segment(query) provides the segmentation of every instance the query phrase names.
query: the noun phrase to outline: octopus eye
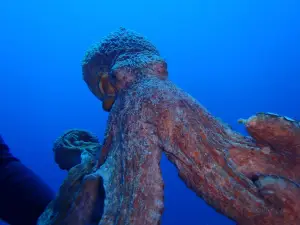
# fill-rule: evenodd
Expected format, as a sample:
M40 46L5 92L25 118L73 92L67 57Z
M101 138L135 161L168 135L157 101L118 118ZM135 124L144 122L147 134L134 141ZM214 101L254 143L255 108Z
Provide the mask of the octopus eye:
M106 70L100 70L102 71L98 72L98 77L100 77L100 78L104 76L108 76L108 72L104 71Z
M105 94L104 87L105 83L104 85L105 80L104 82L105 78L104 79L105 75L100 75L101 79L100 77L99 88L100 92L103 97Z
M99 84L99 88L100 92L103 96L114 97L116 94L115 88L113 86L110 81L109 76L106 72L105 74L101 75L100 81Z

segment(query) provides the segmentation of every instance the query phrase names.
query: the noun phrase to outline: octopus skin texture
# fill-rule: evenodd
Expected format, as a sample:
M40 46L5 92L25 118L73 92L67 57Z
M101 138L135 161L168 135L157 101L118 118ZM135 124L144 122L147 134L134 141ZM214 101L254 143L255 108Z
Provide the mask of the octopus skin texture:
M95 177L92 173L96 163L96 157L99 153L101 149L101 145L99 142L97 137L88 131L77 129L72 129L63 133L55 142L53 148L55 160L61 169L65 169L68 171L68 175L61 186L55 199L51 202L49 204L44 212L40 217L37 224L40 225L61 225L65 224L80 225L96 225L100 219L103 206L104 196L104 192L100 177ZM80 153L81 161L73 160L68 159L73 157L77 158L78 153ZM71 166L71 162L76 162ZM71 168L66 169L66 165Z
M104 109L110 113L101 152L91 175L101 180L105 195L103 212L97 225L159 225L164 207L164 186L160 166L162 152L176 166L179 176L187 186L218 212L242 225L300 225L300 174L299 157L300 123L289 118L270 113L259 113L247 119L240 119L252 137L246 137L234 131L211 115L199 102L179 88L168 79L167 64L153 44L140 34L123 27L105 37L97 44L87 51L82 64L83 78L91 92L105 105ZM91 191L90 196L95 195L96 191ZM109 105L106 99L110 99Z

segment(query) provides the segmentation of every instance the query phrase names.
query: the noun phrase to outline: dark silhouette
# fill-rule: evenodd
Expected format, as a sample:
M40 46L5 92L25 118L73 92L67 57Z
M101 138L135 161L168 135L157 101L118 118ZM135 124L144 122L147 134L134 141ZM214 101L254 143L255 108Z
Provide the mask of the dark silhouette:
M21 161L12 155L8 146L0 135L0 218L11 225L35 225L39 216L40 216L48 204L54 197L54 192L31 170L21 163Z

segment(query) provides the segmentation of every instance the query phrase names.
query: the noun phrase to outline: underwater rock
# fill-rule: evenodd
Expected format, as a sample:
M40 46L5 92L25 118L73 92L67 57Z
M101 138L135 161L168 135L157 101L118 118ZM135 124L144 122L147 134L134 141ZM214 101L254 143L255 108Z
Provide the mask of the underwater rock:
M103 207L104 193L101 177L94 176L92 173L96 163L95 157L99 153L101 146L96 136L93 135L89 132L82 130L73 129L66 132L55 141L53 150L56 155L59 154L59 157L55 157L56 161L60 167L60 168L69 170L68 175L60 188L55 200L49 203L44 213L40 217L38 221L38 225L76 225L97 224L101 217ZM72 157L77 154L81 155L81 160L79 161L71 159L69 162L68 157ZM70 161L73 163L71 167Z
M163 197L163 181L160 166L160 161L163 151L177 168L180 177L189 188L216 210L242 225L300 225L299 199L299 162L297 145L299 138L297 123L274 114L261 114L241 122L245 124L252 138L242 136L214 117L192 97L168 80L167 64L160 56L158 51L146 38L135 32L122 28L106 36L101 42L87 52L82 64L84 80L93 94L104 103L103 109L110 112L102 150L95 167L90 172L86 185L76 183L77 175L74 182L79 185L66 195L69 199L76 199L75 208L68 213L66 209L70 205L55 209L56 214L50 213L48 217L59 215L57 221L64 221L66 225L81 224L91 218L92 208L100 210L94 200L100 196L105 197L103 213L98 225L120 224L125 225L159 225L164 208ZM62 193L73 179L71 172L76 166L70 170L68 178L61 188ZM97 185L102 189L97 193ZM46 222L47 211L44 216Z

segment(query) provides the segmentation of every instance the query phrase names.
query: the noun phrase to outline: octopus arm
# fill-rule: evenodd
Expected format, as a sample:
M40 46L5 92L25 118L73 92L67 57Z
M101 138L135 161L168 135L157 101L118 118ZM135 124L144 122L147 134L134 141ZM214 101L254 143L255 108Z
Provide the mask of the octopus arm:
M300 122L285 116L281 116L273 113L258 113L254 116L253 116L246 120L240 120L245 123L247 131L253 136L258 144L271 146L273 150L281 154L291 155L294 157L300 157Z
M104 205L104 213L99 225L117 224L124 225L151 225L160 224L161 215L163 211L163 182L160 167L161 151L153 125L144 120L140 120L142 111L132 109L131 111L123 110L120 114L112 111L110 115L110 123L105 142L102 157L105 157L99 168L97 172L102 178L106 195Z
M81 186L79 190L76 194L72 204L67 214L63 221L64 224L81 225L91 224L96 223L100 220L102 211L97 207L103 200L103 193L101 183L101 177L96 174L91 174L85 176L82 182Z
M254 141L235 132L214 117L204 108L192 98L186 95L172 87L172 96L167 97L168 93L159 95L165 97L156 109L161 119L158 125L160 133L159 134L163 144L163 150L166 154L169 160L174 163L178 170L179 175L188 187L218 211L234 220L239 224L265 224L295 224L299 222L299 218L295 216L299 206L293 201L281 202L281 207L278 207L279 204L275 196L283 196L287 199L291 199L299 193L299 188L290 180L296 178L296 172L287 172L278 166L277 162L273 160L275 153L265 154L261 148ZM275 179L268 179L268 174L276 174ZM278 188L283 186L292 187L286 191L282 188ZM263 178L254 174L264 174ZM282 158L277 157L279 163Z

